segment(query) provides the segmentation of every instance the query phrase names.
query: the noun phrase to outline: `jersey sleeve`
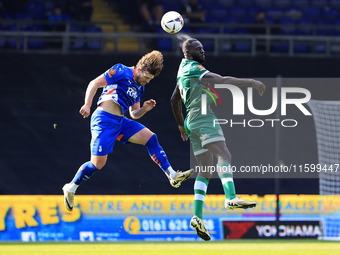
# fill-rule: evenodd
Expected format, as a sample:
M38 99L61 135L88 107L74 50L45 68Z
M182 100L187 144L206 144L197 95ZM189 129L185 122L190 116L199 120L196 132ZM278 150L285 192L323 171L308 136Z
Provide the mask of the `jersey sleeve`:
M204 76L204 75L208 73L209 71L203 66L199 64L193 64L191 70L195 77L197 77L200 81Z
M104 73L104 77L108 85L116 83L119 80L124 76L124 69L121 64L117 64L115 65L109 69Z

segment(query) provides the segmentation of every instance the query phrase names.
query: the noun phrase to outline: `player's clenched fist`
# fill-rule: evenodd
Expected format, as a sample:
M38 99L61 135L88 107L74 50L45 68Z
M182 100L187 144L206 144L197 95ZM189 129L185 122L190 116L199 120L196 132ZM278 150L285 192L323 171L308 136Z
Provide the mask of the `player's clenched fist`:
M85 118L89 116L90 114L90 106L84 105L83 105L80 110L79 113Z
M156 105L156 101L153 99L149 99L151 100L148 100L143 103L143 107L145 111L149 111L153 109Z

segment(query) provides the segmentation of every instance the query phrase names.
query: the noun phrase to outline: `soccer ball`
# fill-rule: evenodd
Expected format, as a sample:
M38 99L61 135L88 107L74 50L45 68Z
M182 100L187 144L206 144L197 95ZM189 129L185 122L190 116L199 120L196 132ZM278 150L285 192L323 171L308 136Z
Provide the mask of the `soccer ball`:
M165 13L162 18L161 21L161 26L165 32L172 34L177 33L181 30L184 24L183 18L182 17L178 12L174 11L170 11L166 13Z

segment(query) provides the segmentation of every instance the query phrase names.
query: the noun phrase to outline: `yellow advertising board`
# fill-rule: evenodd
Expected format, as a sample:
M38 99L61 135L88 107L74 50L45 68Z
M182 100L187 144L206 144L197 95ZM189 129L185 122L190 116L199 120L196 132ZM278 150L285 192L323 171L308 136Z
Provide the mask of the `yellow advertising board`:
M43 224L56 224L60 221L67 222L72 222L77 221L83 214L88 216L95 215L120 216L127 215L191 215L193 211L193 195L120 195L88 196L78 195L75 199L75 207L73 211L69 212L64 208L62 196L26 196L0 196L0 230L5 229L5 220L9 210L12 210L16 227L19 228L27 226L37 226L38 222L36 219L38 213ZM256 201L259 205L254 208L246 210L237 210L226 212L223 195L207 195L205 202L204 211L205 215L245 215L249 216L254 215L258 216L271 214L275 213L276 207L276 195L266 195L262 197L255 195L243 195L242 198L251 201ZM318 215L320 208L320 195L281 195L281 214L286 215Z
M79 241L106 240L110 241L119 240L153 240L157 238L161 240L193 240L197 237L194 230L190 228L190 222L193 212L194 195L97 195L93 196L76 195L75 200L75 206L72 212L67 211L63 203L63 196L23 195L0 196L0 241L54 241L81 240ZM271 221L275 220L276 204L276 195L259 196L255 195L242 195L242 198L251 201L255 201L259 204L254 208L245 210L239 209L228 211L224 208L224 195L207 195L205 200L204 215L207 227L215 241L223 238L223 227L220 219L231 221ZM321 203L319 195L280 195L280 215L286 220L300 219L318 221Z

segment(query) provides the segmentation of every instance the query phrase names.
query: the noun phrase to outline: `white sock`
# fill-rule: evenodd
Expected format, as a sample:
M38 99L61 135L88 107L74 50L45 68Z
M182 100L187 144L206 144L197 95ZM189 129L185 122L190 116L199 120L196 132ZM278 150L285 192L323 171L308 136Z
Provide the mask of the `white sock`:
M74 183L69 183L68 187L69 185L68 190L70 192L74 192L75 193L79 185L78 185Z
M176 174L176 173L171 166L166 170L166 175L167 173L169 177L170 176L172 178L174 178Z

